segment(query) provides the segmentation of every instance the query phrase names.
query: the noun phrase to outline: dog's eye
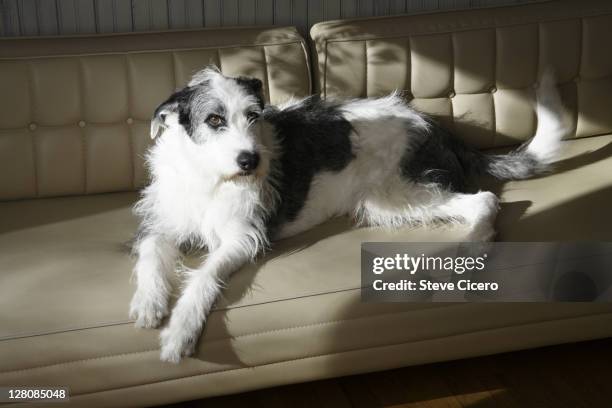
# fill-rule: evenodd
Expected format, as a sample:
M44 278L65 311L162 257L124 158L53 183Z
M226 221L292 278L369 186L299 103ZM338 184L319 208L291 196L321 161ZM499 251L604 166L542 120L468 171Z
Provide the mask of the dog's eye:
M224 121L222 117L218 115L212 114L207 119L207 123L213 127L218 127L222 125Z
M247 113L247 119L249 123L255 122L260 116L260 114L256 112L251 112Z

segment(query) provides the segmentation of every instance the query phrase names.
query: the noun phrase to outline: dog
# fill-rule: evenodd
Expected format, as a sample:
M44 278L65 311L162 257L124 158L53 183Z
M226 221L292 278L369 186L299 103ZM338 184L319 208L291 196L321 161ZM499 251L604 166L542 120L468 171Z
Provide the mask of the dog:
M489 175L502 180L523 179L546 172L557 157L565 131L562 105L551 75L543 75L536 90L538 126L534 138L506 155L487 155L467 146L430 118L412 108L396 93L385 97L339 101L325 100L315 96L276 107L264 105L262 81L248 77L227 77L214 67L208 67L194 75L186 87L174 93L156 109L151 122L151 137L156 139L145 160L152 179L134 208L141 221L134 248L137 258L134 273L138 285L130 306L130 314L137 327L154 328L169 314L170 277L177 267L182 244L209 250L200 267L186 271L186 281L167 326L160 334L162 361L176 362L192 354L207 316L220 293L223 284L233 272L268 248L271 242L300 233L335 216L352 215L358 225L393 227L404 225L429 225L441 221L459 222L469 228L468 240L483 242L493 239L498 198L490 191L465 192L468 180L479 175Z

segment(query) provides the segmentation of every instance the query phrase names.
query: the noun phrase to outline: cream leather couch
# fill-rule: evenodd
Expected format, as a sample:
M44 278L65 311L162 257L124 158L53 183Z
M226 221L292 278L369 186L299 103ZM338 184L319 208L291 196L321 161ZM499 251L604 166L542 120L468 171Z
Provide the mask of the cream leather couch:
M273 104L312 93L311 74L316 78L313 86L326 96L372 96L403 88L418 107L441 118L471 143L483 148L502 148L532 136L536 123L531 102L538 70L550 64L558 71L562 91L573 115L573 135L555 174L541 178L492 186L504 200L498 224L501 240L611 240L612 185L612 5L606 1L559 1L504 8L403 17L321 23L312 28L314 67L310 68L306 44L292 28L211 30L183 32L10 40L0 40L0 295L0 385L69 385L74 406L138 406L159 404L367 371L612 336L612 304L365 304L360 301L359 252L362 241L445 241L462 239L461 229L404 229L393 233L372 229L350 229L348 221L340 218L302 235L282 242L268 256L236 273L208 322L196 356L176 365L159 362L157 330L136 330L127 316L132 263L125 246L138 225L129 210L145 180L141 159L148 142L148 120L155 105L199 67L214 61L228 74L252 74L263 79L267 97Z

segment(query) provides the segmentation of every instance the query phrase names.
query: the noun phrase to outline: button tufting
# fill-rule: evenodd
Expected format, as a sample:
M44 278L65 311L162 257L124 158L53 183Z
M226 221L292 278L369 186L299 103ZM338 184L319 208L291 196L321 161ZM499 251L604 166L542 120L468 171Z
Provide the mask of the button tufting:
M131 118L127 118L126 121L126 122L128 125L132 125L134 122L135 121Z
M84 128L86 126L86 122L82 121L79 121L78 124L79 127Z
M33 131L37 129L37 125L34 123L32 123L28 125L29 129L29 130Z
M449 98L454 98L456 95L457 94L453 91L450 91L449 96Z
M493 85L490 89L490 92L493 93L497 92L497 88L494 86Z

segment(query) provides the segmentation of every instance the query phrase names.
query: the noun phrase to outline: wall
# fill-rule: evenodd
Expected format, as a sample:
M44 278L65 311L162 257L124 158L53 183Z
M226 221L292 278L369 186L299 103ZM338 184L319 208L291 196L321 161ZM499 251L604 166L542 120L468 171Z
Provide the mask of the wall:
M456 9L521 3L535 0L326 0L48 0L0 0L0 36L30 36L87 33L101 33L244 25L296 25L304 34L310 26L319 21L343 18L411 13L435 10Z

